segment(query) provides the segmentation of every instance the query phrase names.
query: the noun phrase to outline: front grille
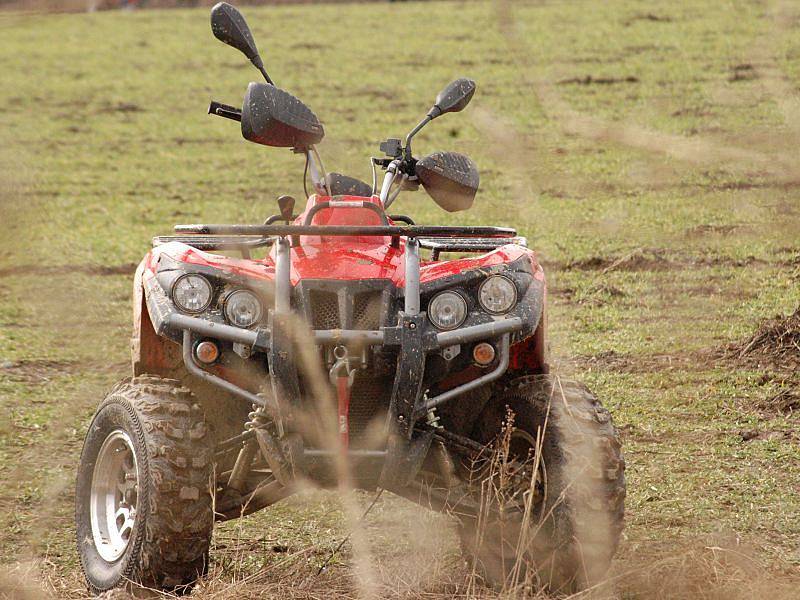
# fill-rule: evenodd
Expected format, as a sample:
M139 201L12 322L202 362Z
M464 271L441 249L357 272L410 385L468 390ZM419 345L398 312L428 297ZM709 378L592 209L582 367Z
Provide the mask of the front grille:
M311 291L310 296L311 321L314 329L337 329L341 327L340 324L338 300L337 294L332 292L316 291Z
M359 330L374 330L379 329L381 322L381 292L370 292L355 295L353 311L353 328Z
M351 443L357 446L361 444L371 445L370 442L375 442L382 432L389 403L392 385L390 380L384 378L358 374L351 389L349 417L349 424Z
M317 290L309 290L308 318L314 329L336 329L341 328L363 330L377 330L381 327L382 307L382 291L375 291L362 292L352 295L348 293L345 297L345 314L340 314L340 307L339 296L335 291Z
M328 280L302 280L296 288L294 299L295 307L304 313L309 324L316 330L339 329L376 330L388 322L396 304L396 291L389 280L332 281ZM396 358L394 351L379 347L371 347L363 355L367 362L366 370L359 368L350 391L349 427L351 444L356 448L376 448L382 445L381 437L385 434L385 420L390 401ZM332 348L320 348L320 357L326 369L330 369L333 364ZM305 398L308 388L301 373L301 398ZM355 343L353 350L360 359L362 348ZM336 390L331 390L333 399Z

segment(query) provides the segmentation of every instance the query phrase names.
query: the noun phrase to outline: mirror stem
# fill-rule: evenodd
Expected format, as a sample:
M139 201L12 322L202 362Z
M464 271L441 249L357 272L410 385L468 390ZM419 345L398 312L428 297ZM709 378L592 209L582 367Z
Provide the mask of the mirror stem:
M326 174L322 160L318 152L313 145L306 150L307 158L309 161L312 182L317 193L330 196L331 194L326 181Z
M260 73L261 72L265 79L268 84L273 85L274 85L273 81L271 79L263 66L259 68Z
M404 158L409 159L411 158L411 141L414 136L426 125L433 119L429 114L407 135L405 139Z
M262 60L260 56L256 55L251 61L255 67L259 70L265 79L268 84L273 85L275 84L273 82L266 71Z

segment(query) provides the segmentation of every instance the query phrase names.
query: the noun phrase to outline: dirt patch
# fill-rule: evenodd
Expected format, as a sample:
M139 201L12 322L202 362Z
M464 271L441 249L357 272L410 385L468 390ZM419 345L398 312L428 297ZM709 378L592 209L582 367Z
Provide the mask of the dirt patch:
M101 265L18 265L11 267L0 269L0 278L5 277L19 275L68 275L74 273L81 273L90 275L103 276L126 275L130 276L134 274L138 265L135 263L123 263L125 264L107 266Z
M685 371L692 371L705 370L713 360L713 354L708 351L694 351L683 354L623 354L612 350L594 355L579 355L572 358L570 362L577 368L581 370L593 370L635 374L659 372L680 370Z
M764 371L759 384L769 388L763 396L753 399L747 398L748 406L765 415L788 415L800 411L800 307L795 312L788 316L779 315L762 322L753 335L741 342L730 344L716 351L717 359L726 364L744 365Z
M632 448L625 451L634 454L642 452L650 454L666 454L670 451L662 448L679 444L707 445L727 436L726 432L704 430L699 428L690 430L664 430L656 428L651 424L645 426L627 423L617 427L623 441L623 445L631 442L650 445L650 448Z
M138 113L145 112L145 110L137 104L128 102L119 102L114 104L107 104L100 108L99 108L97 112L102 113Z
M800 371L800 307L788 316L779 315L763 322L752 336L742 342L731 344L722 350L722 356L728 359L746 362L755 366L767 368L774 371L793 373Z
M679 267L668 258L665 251L656 249L637 249L627 254L622 256L595 256L571 261L564 265L564 270L594 270L608 272L616 270L627 271L661 271Z
M660 15L652 13L644 13L635 15L624 22L624 26L630 26L634 23L638 21L666 23L674 21L672 18L666 15Z
M752 64L746 63L734 65L728 78L729 82L751 81L758 78L758 73Z
M6 377L11 380L16 382L32 384L39 384L46 383L57 377L69 374L73 369L77 363L73 361L41 360L25 360L17 362L7 361L0 361L0 377Z
M179 146L192 145L201 145L205 144L214 145L220 145L223 143L217 138L205 138L191 139L182 137L173 138L174 143ZM138 191L135 191L130 194L134 195L138 193Z
M397 97L397 93L385 89L374 87L364 87L357 90L356 94L361 97L365 97L377 100L395 100Z
M624 47L622 55L630 54L634 55L649 52L661 52L675 50L674 46L655 44L641 44L639 45L629 45Z
M576 77L559 80L557 83L560 85L569 85L573 84L582 85L610 85L624 83L637 83L640 81L638 77L632 75L617 77L596 77L592 75L587 75L583 77Z
M704 237L710 235L728 235L738 230L743 227L742 225L732 224L724 225L702 224L690 228L686 230L686 235L691 238Z
M669 114L674 117L690 116L695 117L709 117L714 116L717 114L709 108L695 107L683 107L685 108L678 109Z
M614 302L619 299L626 297L628 294L618 287L605 283L601 283L590 286L584 290L580 290L573 287L559 287L550 289L549 293L557 299L583 306L603 306Z
M663 271L701 266L712 267L716 266L741 267L769 264L766 260L751 256L739 258L720 256L694 256L661 248L638 248L623 255L595 256L579 259L575 259L562 264L555 264L550 266L564 270L599 271L603 273L615 271Z
M787 430L768 430L749 429L747 430L741 430L738 434L743 442L747 442L757 440L763 441L780 440L791 440L796 438L796 434L794 432Z
M313 51L324 50L330 47L329 46L322 44L314 42L296 42L291 47L292 50L309 50Z

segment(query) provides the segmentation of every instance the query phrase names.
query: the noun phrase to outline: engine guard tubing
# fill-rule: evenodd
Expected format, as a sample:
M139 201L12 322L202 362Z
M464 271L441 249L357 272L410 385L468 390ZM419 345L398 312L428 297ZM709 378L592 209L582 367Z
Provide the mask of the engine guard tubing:
M508 367L510 355L510 333L522 329L523 323L519 317L468 327L461 330L437 333L429 345L433 348L443 347L457 343L464 343L478 339L501 335L499 364L494 370L478 378L429 399L423 405L417 393L413 403L409 402L410 398L404 398L405 410L398 406L399 394L395 385L392 401L395 416L402 415L405 422L403 428L409 436L416 418L464 393L497 379L503 375ZM183 359L187 369L190 373L239 397L252 404L266 408L277 416L278 407L267 404L264 399L206 371L197 365L192 354L193 340L192 330L203 332L211 328L206 320L172 314L170 319L171 324L183 326ZM338 340L350 338L348 334L366 333L375 335L366 338L376 345L382 345L377 341L389 342L385 331L361 332L342 330L323 330L315 333L316 341L330 342L333 338ZM221 339L227 339L227 329L238 329L228 326L212 328ZM259 334L251 331L243 331L253 339ZM406 371L398 370L398 377Z
M182 353L184 363L189 373L196 376L241 398L249 403L270 410L275 407L268 406L265 399L205 370L198 366L195 361L193 355L193 336L191 330L185 329L183 332L183 344Z
M251 403L270 410L274 408L266 403L264 399L204 370L197 365L192 354L193 344L192 332L188 329L183 331L183 357L186 368L190 373L239 397ZM258 445L265 459L271 467L276 478L282 485L288 485L291 479L292 469L274 437L264 428L257 428L255 432Z
M464 393L496 380L502 376L506 371L508 367L510 358L510 334L507 333L502 336L500 344L500 359L495 369L484 375L461 385L446 391L430 399L422 406L421 410L425 413L443 404Z
M269 350L271 346L271 335L267 329L249 330L213 322L200 318L171 312L163 321L166 326L193 332L210 337L240 343L259 351ZM507 333L513 333L523 329L524 323L520 317L513 317L466 327L457 330L435 333L431 342L426 344L426 349L430 350L495 337ZM314 340L319 344L337 345L351 343L361 343L369 345L395 345L399 343L395 334L395 328L383 328L379 330L352 330L334 329L313 331Z

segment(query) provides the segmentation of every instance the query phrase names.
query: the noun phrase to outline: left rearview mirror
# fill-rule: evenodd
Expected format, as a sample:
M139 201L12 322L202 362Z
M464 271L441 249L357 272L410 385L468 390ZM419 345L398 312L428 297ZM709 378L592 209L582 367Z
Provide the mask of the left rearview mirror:
M254 62L258 59L259 55L252 33L243 15L233 6L225 2L220 2L211 9L211 25L214 36L222 42L239 50L249 59Z

